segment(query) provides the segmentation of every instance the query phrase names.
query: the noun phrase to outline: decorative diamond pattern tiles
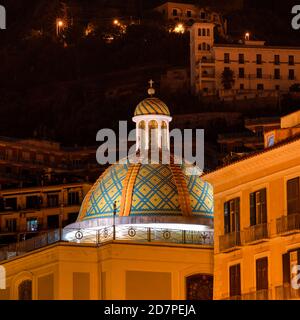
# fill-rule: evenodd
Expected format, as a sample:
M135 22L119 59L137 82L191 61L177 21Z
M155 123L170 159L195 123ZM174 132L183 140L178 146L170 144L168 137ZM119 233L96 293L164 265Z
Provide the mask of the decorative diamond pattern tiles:
M211 185L203 180L199 177L194 175L186 176L187 184L190 196L192 210L193 214L206 216L213 217L214 209L213 193L213 189Z
M167 165L152 165L143 165L138 173L133 191L132 205L131 210L131 215L136 214L171 214L180 215L181 213L178 198L178 194L173 175L169 166Z

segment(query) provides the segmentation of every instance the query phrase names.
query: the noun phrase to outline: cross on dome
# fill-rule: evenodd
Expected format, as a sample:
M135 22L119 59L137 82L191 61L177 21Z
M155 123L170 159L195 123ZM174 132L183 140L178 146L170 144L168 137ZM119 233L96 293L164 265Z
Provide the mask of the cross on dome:
M148 82L150 86L150 88L148 90L148 94L152 97L155 93L155 89L153 87L154 82L151 78L149 82Z

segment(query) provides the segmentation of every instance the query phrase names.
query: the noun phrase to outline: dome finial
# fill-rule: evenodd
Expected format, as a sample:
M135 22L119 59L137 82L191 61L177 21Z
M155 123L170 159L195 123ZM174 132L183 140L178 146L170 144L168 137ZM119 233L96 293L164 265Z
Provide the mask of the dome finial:
M150 81L148 83L150 84L150 88L148 90L148 94L152 97L155 93L155 89L153 87L154 82L151 78Z

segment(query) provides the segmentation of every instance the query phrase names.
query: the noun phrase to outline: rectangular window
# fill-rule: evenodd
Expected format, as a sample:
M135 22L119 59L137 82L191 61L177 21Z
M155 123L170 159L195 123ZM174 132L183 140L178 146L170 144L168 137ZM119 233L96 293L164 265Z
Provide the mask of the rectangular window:
M31 232L35 232L38 231L38 219L36 218L27 218L27 231Z
M79 192L69 192L68 195L68 205L79 205Z
M265 290L268 289L268 259L269 258L265 257L256 260L256 289L257 291L261 290Z
M264 84L259 84L261 83L257 84L257 90L259 91L263 91L264 89Z
M47 217L47 225L48 229L55 229L59 228L59 215L50 215L48 216Z
M224 232L225 234L233 232L239 232L240 230L240 198L238 197L224 203Z
M38 209L40 207L41 201L39 196L27 196L26 199L26 209Z
M274 69L274 79L280 79L280 69Z
M295 178L294 178L287 181L287 212L288 216L290 214L300 213L300 194L299 177Z
M4 201L4 209L6 210L10 210L12 211L17 210L17 198L5 198Z
M295 78L295 76L294 69L289 69L288 74L288 79L290 80L294 80Z
M230 54L228 53L224 53L224 63L230 63Z
M204 20L205 18L206 20L206 13L205 12L201 12L200 15L200 19Z
M244 64L244 54L239 54L239 64Z
M48 194L47 197L47 201L48 207L58 207L59 205L59 195L57 194Z
M6 230L9 232L16 232L17 230L17 219L7 219L6 222Z
M294 60L294 56L293 55L289 55L288 58L288 64L290 65L294 65L295 64Z
M256 71L256 77L259 79L263 78L262 77L262 68L257 68Z
M242 82L240 85L240 90L244 90L244 84Z
M262 55L261 54L257 54L256 57L256 64L262 64Z
M230 297L236 297L241 295L241 279L240 268L240 264L235 264L237 265L230 266L229 270L229 274L230 292Z
M279 65L280 63L280 56L278 55L274 55L274 63L275 65Z
M187 10L187 17L192 17L192 12L189 10Z
M239 78L244 78L245 74L244 73L244 68L239 68Z
M172 14L174 15L172 16L177 16L178 14L178 13L177 9L173 9Z
M250 224L251 226L260 224L265 223L267 223L267 208L266 193L266 189L262 189L257 191L250 194Z

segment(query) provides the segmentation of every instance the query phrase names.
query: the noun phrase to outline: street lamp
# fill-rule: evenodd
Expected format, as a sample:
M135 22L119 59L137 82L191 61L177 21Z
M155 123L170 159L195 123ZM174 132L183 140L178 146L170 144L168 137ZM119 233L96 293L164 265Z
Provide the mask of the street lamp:
M119 20L115 19L113 22L114 25L120 25L120 24Z
M58 37L61 32L61 30L64 26L64 24L63 20L59 19L57 19L56 24L56 32Z

